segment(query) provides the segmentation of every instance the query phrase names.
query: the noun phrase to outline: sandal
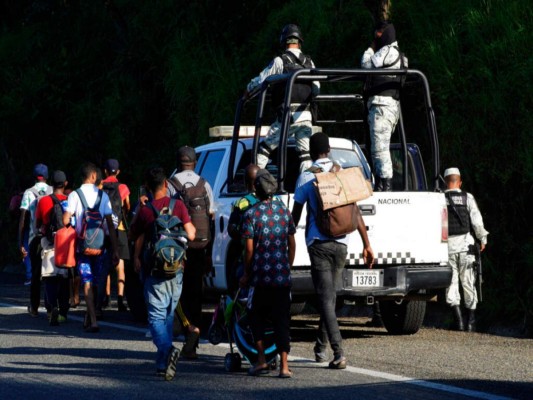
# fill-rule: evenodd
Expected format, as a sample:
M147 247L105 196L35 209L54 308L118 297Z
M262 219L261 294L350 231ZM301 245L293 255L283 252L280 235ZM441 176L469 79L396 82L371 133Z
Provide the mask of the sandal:
M264 365L259 365L251 367L248 371L248 375L251 376L258 376L267 374L270 372L270 368L268 364L262 364Z
M280 372L279 374L279 378L292 378L293 374L291 370L289 368L289 372L287 373Z

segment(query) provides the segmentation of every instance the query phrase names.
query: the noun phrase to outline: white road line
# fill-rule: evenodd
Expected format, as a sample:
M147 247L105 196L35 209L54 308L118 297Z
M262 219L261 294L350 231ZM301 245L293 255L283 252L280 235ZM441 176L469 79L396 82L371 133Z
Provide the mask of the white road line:
M384 380L403 383L440 391L455 394L486 400L513 400L509 397L500 396L474 390L465 389L449 385L392 374L384 372L349 366L347 366L346 371L351 373L379 378ZM146 334L147 328L140 328L119 324L102 321L99 321L99 325L140 333ZM313 360L308 358L289 356L289 361L311 363L319 367L326 367L329 363L317 363ZM0 307L7 307L26 311L27 307L16 306L12 304L4 303L0 303ZM83 322L83 318L68 315L69 320L73 320ZM229 343L221 343L216 346L229 349ZM206 340L201 340L200 343L205 344L210 343Z

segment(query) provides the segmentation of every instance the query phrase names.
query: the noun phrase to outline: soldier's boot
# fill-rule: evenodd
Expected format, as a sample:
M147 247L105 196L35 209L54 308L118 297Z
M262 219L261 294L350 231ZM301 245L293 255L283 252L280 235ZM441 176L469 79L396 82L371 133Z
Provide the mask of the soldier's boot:
M476 330L475 312L476 311L472 309L468 309L468 318L466 330L469 332L475 332Z
M378 192L383 191L383 187L381 178L379 176L375 176L375 180L374 191Z
M465 329L461 311L460 306L456 305L457 306L452 306L452 309L456 325L456 330L460 331L464 331Z
M392 190L392 179L390 178L381 178L382 186L382 191L387 192L391 192Z

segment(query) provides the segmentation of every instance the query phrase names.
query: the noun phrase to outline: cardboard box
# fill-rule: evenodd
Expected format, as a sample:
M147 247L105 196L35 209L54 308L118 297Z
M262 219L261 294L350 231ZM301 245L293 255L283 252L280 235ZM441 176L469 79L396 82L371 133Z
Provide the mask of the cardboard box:
M365 179L360 167L350 167L352 168L343 169L337 172L325 172L316 174L317 181L316 183L319 194L322 201L323 211L346 204L350 204L370 197L373 193L371 183Z

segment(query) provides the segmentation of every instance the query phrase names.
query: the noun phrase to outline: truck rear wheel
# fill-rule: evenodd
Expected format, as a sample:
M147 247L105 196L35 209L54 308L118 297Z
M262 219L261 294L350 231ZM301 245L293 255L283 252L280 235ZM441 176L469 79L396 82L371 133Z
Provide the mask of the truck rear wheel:
M385 327L390 334L397 335L407 335L416 333L422 325L424 319L426 308L426 301L410 301L404 300L400 302L394 301L380 301L380 305L382 318Z

